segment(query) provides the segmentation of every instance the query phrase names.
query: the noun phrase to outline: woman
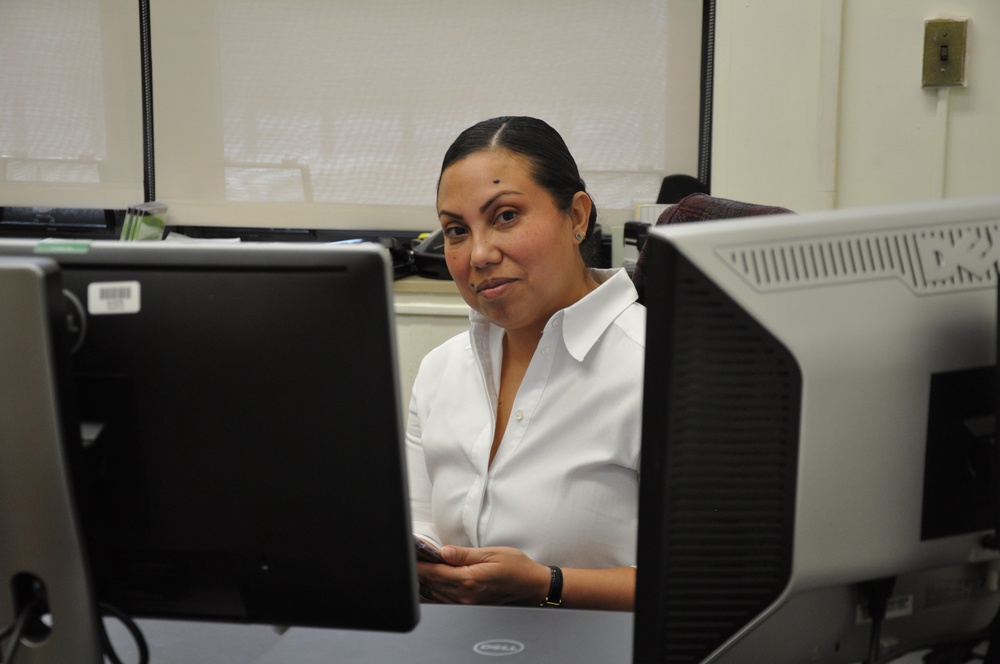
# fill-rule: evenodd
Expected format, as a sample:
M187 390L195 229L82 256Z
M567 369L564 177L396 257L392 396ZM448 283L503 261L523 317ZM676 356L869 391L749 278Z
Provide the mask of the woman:
M597 214L573 159L560 135L543 121L525 117L502 117L482 122L464 131L446 152L438 185L437 208L445 239L445 260L462 296L471 308L471 329L430 352L422 362L411 397L407 436L410 489L415 533L441 546L444 563L418 562L422 595L435 602L564 606L576 608L632 609L634 596L642 367L644 351L645 312L625 271L589 269L585 257Z

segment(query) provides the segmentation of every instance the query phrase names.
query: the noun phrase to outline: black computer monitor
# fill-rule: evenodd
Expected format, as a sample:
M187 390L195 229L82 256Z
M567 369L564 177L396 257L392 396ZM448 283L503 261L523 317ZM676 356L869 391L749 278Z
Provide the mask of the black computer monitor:
M131 616L398 631L411 630L419 616L406 478L389 257L379 245L88 242L0 240L0 256L42 256L56 262L64 295L59 305L72 334L72 373L84 449L72 472L95 598Z
M1000 256L1000 196L690 224L654 229L647 244L649 277L634 660L635 664L705 662L870 662L954 640L983 638L1000 605L996 582L998 553L983 541L997 523L989 457L996 424L997 260Z

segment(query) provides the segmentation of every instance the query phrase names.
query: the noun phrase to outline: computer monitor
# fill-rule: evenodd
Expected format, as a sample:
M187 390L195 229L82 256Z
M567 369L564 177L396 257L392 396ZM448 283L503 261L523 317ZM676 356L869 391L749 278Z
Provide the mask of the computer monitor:
M57 315L62 297L57 266L49 259L0 256L0 645L2 662L21 662L75 662L97 664L102 661L98 615L89 579L70 470L74 452L82 452L69 375L69 349L65 319Z
M95 597L130 616L397 631L409 631L420 617L405 473L402 419L391 295L392 269L386 250L378 245L35 241L0 240L0 256L44 256L56 262L64 295L59 304L72 336L72 372L84 452L71 470Z
M634 663L837 662L881 661L907 651L954 640L982 638L998 610L997 553L983 542L997 522L990 461L996 419L997 261L1000 256L1000 196L657 227L647 240L648 298Z

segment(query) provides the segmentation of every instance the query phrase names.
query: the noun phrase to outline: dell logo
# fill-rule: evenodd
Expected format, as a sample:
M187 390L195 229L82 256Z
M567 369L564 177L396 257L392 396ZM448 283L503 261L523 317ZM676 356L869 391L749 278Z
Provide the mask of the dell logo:
M503 639L478 642L473 648L475 653L486 656L504 656L517 654L522 652L525 648L524 644L515 640Z
M930 233L916 238L925 278L928 282L941 281L960 277L963 270L973 280L989 280L1000 257L1000 246L994 243L990 228L984 226L980 228L969 228L960 233L955 231Z

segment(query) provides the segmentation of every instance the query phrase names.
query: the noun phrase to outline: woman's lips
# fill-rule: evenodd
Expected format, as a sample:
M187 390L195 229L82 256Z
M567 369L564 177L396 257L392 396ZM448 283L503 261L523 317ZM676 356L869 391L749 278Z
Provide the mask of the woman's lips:
M515 280L507 278L490 278L476 285L476 294L489 299L498 297L506 292Z

